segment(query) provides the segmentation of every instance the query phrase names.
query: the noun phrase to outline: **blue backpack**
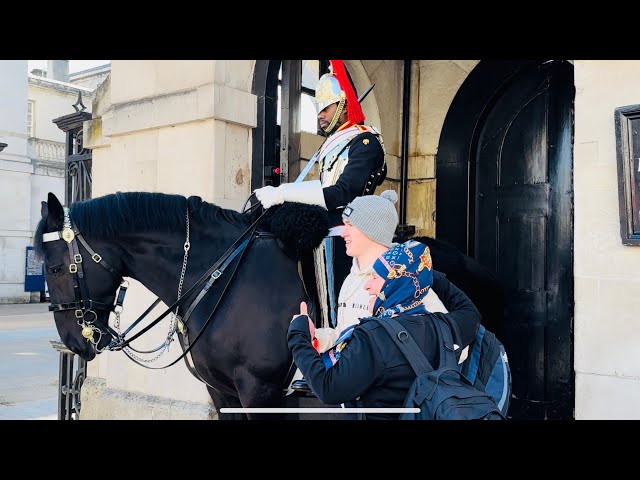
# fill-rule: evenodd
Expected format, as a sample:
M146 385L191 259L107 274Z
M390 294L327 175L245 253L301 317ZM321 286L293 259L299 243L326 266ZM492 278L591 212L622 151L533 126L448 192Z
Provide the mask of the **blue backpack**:
M506 418L488 393L475 387L462 373L459 368L453 346L453 338L450 327L444 320L436 316L433 320L438 338L439 352L439 362L437 370L433 368L406 329L398 322L392 318L375 317L404 354L417 376L406 395L403 407L414 409L419 408L419 412L404 412L399 415L399 420L502 420Z
M461 364L461 372L476 388L490 395L496 403L502 414L506 417L510 403L512 382L510 369L506 352L504 346L491 331L486 330L484 326L480 325L474 341L469 347L469 354L466 360Z

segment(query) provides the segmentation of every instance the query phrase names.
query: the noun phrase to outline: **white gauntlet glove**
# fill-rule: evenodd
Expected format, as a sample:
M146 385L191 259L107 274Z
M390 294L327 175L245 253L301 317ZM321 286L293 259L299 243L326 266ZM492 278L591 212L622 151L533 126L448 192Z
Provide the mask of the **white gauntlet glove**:
M326 208L324 197L321 184L319 180L314 180L295 183L288 183L282 184L278 187L268 186L263 187L254 191L256 197L261 203L264 208L267 209L274 205L280 205L285 201L302 203L316 205Z
M283 193L281 189L282 185L278 187L266 186L255 190L254 192L257 198L265 209L267 209L274 205L281 205L284 201L284 197Z

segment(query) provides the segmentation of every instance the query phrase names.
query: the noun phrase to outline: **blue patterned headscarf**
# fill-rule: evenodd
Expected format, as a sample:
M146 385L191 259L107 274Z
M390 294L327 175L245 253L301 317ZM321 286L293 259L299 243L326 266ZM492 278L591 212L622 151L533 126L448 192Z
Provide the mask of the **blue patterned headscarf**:
M433 279L432 264L429 247L414 240L410 240L404 243L396 245L381 255L373 264L373 268L378 275L386 280L373 306L373 315L379 317L390 317L396 314L407 312L414 314L428 313L422 302L431 287Z
M402 244L397 244L380 256L373 264L373 269L385 281L373 307L374 317L388 317L405 312L416 314L429 313L421 302L431 287L433 279L432 264L429 248L420 242L410 240ZM341 358L341 352L349 341L357 325L352 325L343 331L333 347L320 355L326 370L330 368ZM369 321L372 317L360 318L361 322Z

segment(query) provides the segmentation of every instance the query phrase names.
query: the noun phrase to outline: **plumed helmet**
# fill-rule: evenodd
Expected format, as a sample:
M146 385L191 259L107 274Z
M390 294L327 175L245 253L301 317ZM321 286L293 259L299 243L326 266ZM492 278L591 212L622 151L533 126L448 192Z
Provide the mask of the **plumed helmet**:
M348 120L353 124L359 124L364 122L365 118L363 113L355 91L348 78L343 60L330 60L330 72L321 76L317 85L315 99L318 113L328 106L334 103L339 103L339 107L335 114L339 116L346 101L348 112ZM331 124L336 124L333 120Z
M328 73L321 76L316 87L315 100L318 113L330 105L345 100L346 98L346 93L342 89L338 80L333 73Z

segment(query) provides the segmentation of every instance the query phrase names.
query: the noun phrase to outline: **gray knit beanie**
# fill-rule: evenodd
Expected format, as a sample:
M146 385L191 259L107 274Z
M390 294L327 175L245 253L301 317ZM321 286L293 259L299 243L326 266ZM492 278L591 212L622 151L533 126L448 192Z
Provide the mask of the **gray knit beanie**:
M357 197L345 207L343 214L343 218L345 218L366 236L373 241L388 248L392 247L394 234L399 221L398 215L394 205L397 201L398 197L394 190L387 190L378 195L370 195Z

